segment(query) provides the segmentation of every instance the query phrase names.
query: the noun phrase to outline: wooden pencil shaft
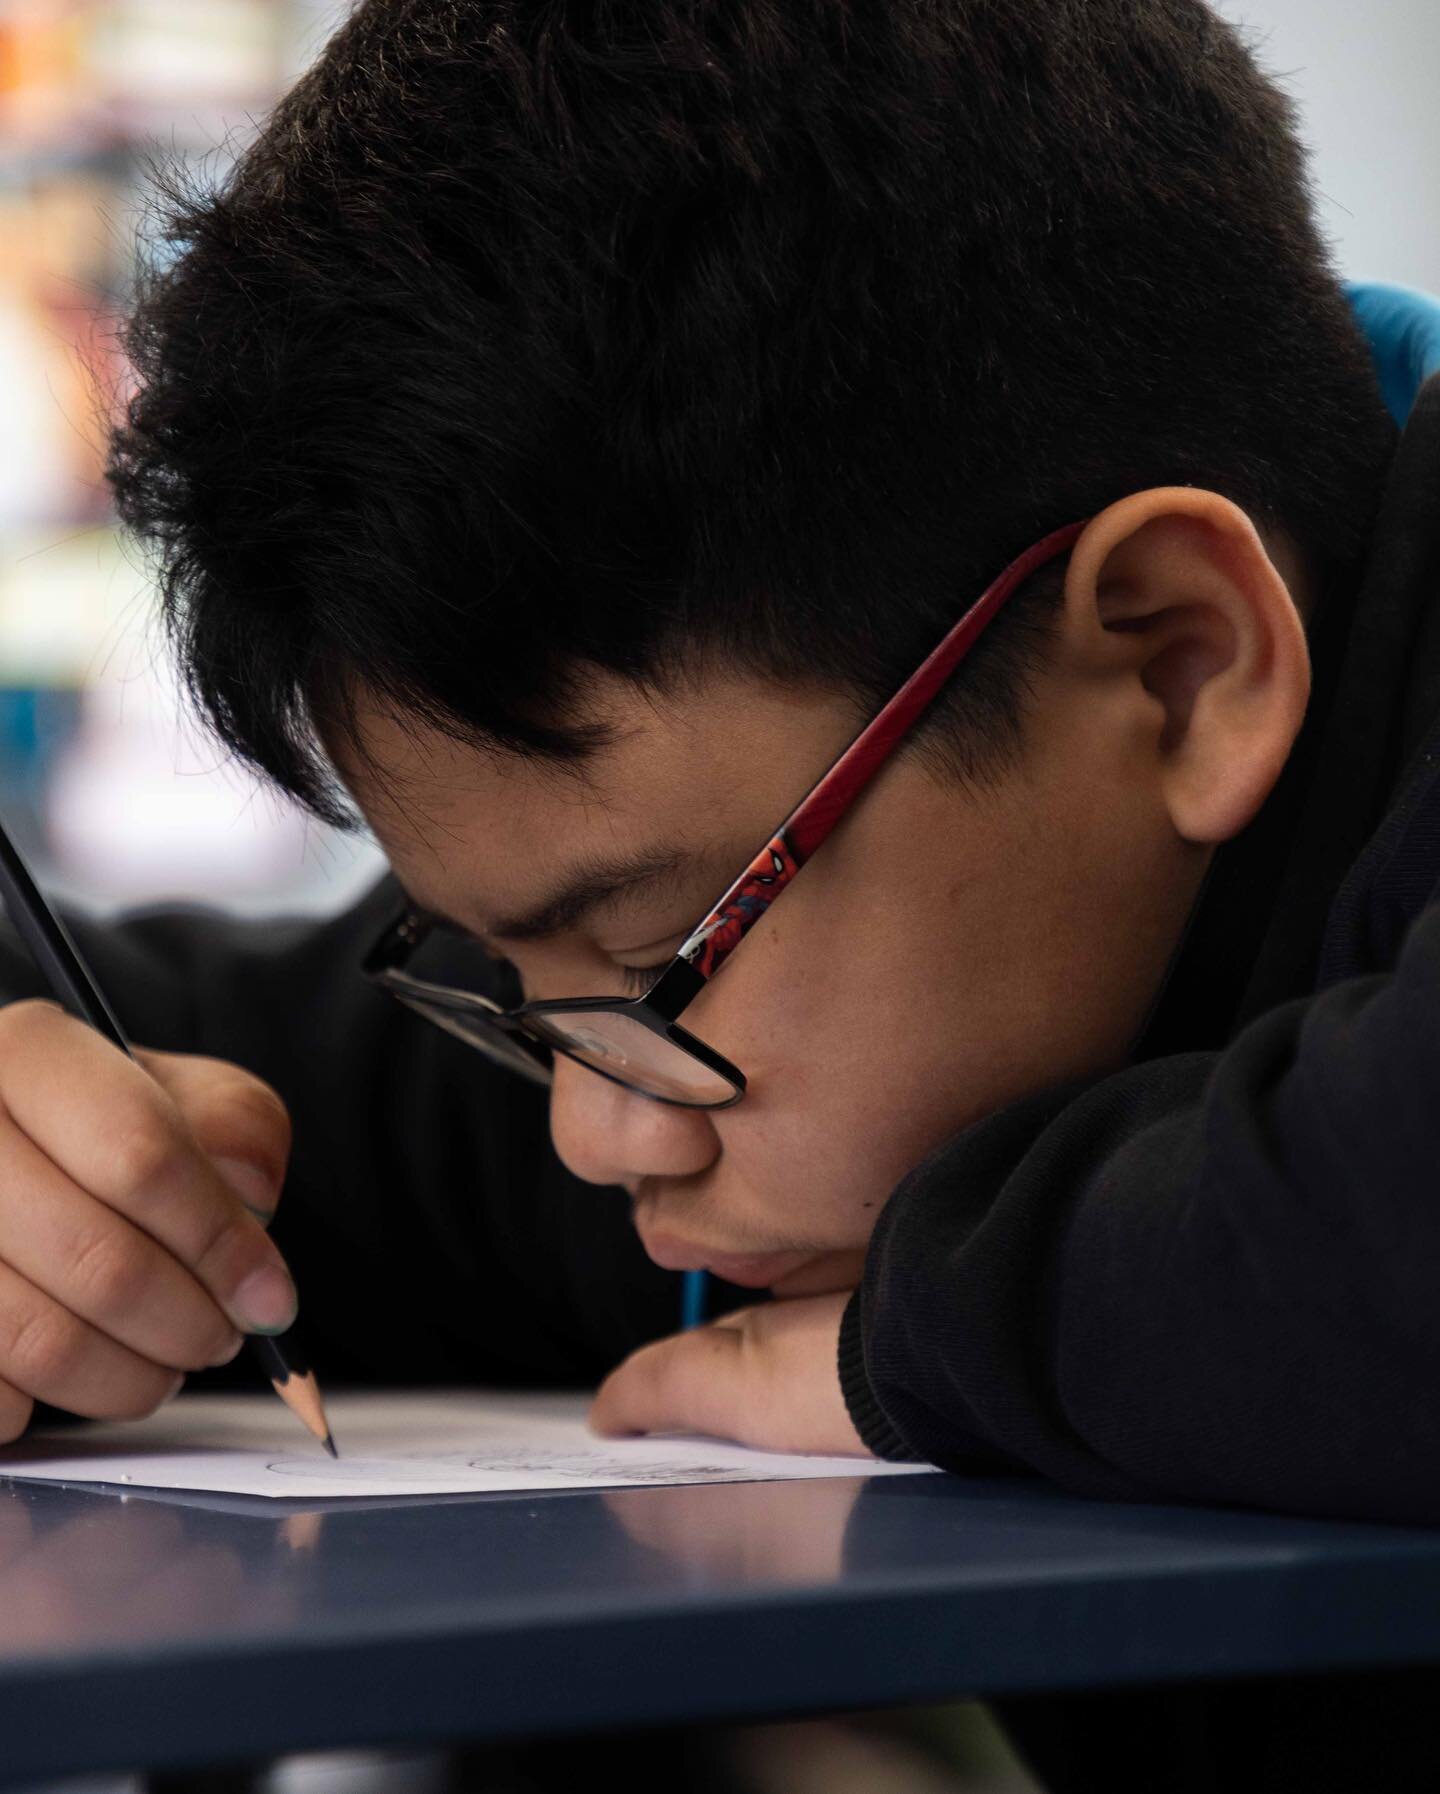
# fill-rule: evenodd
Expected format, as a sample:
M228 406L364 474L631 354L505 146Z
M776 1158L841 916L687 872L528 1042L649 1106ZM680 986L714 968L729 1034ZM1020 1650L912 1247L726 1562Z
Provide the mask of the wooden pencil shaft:
M283 1384L277 1381L273 1385L281 1398L318 1441L328 1446L330 1435L317 1383L311 1373L289 1375Z
M297 1341L286 1336L285 1350L281 1352L276 1336L250 1335L256 1355L272 1382L282 1383L291 1376L305 1376L309 1370L309 1364Z
M69 1007L132 1058L133 1053L117 1018L85 967L69 935L38 887L5 829L0 824L0 892L10 918L41 973L60 1002Z

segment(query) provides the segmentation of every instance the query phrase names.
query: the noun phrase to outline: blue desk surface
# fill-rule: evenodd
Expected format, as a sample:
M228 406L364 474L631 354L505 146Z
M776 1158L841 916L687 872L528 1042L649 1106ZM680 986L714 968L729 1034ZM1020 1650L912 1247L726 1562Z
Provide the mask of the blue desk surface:
M931 1476L349 1505L127 1495L0 1481L0 1778L274 1755L294 1750L716 1719L1006 1691L1440 1660L1440 1532L1304 1521L1228 1511L1087 1503L1036 1484Z

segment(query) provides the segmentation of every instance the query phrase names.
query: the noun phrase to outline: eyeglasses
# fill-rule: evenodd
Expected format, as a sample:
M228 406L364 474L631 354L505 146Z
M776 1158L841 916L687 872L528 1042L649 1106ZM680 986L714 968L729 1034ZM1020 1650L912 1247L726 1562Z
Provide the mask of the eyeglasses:
M1050 534L1015 560L964 614L938 646L824 774L686 940L643 996L548 999L506 1008L478 992L429 981L405 969L437 923L410 905L389 925L363 962L364 973L414 1010L507 1068L544 1085L551 1081L554 1052L652 1100L686 1108L721 1109L738 1102L747 1087L744 1072L679 1024L679 1018L848 813L854 802L933 701L1002 605L1035 572L1073 546L1087 525L1082 521Z

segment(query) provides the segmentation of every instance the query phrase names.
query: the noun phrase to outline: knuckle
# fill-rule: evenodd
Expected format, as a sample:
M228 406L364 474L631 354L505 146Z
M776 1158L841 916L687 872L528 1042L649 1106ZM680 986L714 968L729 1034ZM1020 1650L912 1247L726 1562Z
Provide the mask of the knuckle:
M0 1005L0 1047L11 1046L33 1037L38 1028L51 1026L56 1018L64 1013L54 1001L42 998L30 998L10 1002Z
M291 1145L291 1123L288 1111L279 1097L265 1084L239 1088L230 1099L232 1124L245 1141L250 1152L260 1158L263 1168L272 1174L277 1186L283 1176Z
M227 1106L232 1116L244 1131L253 1136L256 1144L267 1149L282 1159L288 1153L291 1137L291 1119L285 1103L271 1086L253 1074L237 1072L237 1080L226 1096Z
M134 1195L145 1191L164 1179L176 1164L178 1145L173 1132L161 1114L148 1105L137 1104L118 1125L108 1146L108 1157L113 1178L123 1194Z
M111 1232L99 1231L83 1242L70 1261L70 1273L77 1302L87 1311L103 1319L120 1316L135 1309L142 1300L149 1280L143 1255L122 1237L118 1238Z
M84 1334L79 1324L64 1310L54 1305L47 1304L33 1308L15 1321L7 1341L3 1369L5 1376L29 1394L54 1388L72 1379L84 1352Z
M291 1121L288 1107L277 1091L261 1078L246 1072L236 1092L236 1097L244 1106L257 1128L288 1147L291 1134Z
M278 1186L283 1177L291 1146L292 1124L288 1109L278 1093L265 1081L239 1068L227 1067L233 1076L182 1103L185 1118L197 1138L215 1153L252 1162Z
M245 1270L266 1260L267 1250L263 1244L257 1247L256 1240L263 1239L249 1219L240 1214L223 1213L216 1216L214 1223L199 1240L193 1264L194 1271L207 1285L226 1284L237 1279Z

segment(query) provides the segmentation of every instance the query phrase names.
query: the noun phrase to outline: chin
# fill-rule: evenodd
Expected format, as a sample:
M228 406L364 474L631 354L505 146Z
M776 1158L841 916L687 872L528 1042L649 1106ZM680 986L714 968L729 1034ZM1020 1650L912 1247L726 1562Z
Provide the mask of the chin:
M758 1289L767 1288L815 1257L815 1253L780 1250L768 1252L719 1250L711 1246L691 1241L673 1230L646 1227L637 1220L636 1225L642 1244L651 1260L663 1268L678 1271L705 1271L725 1281L742 1287Z

